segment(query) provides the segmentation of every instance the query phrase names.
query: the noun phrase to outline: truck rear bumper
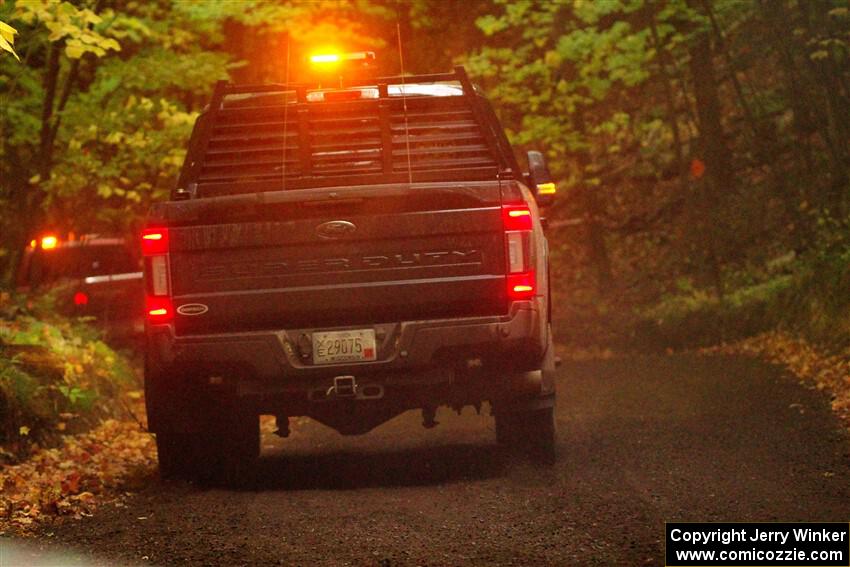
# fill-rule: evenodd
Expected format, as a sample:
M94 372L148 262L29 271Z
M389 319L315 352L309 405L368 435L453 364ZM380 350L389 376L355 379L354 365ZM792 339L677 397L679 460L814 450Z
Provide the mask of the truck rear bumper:
M145 381L149 428L155 432L165 427L194 431L205 428L203 417L214 415L235 398L253 413L286 416L307 415L345 434L362 434L405 410L446 405L457 408L489 402L502 412L554 403L553 360L546 313L537 300L515 302L506 316L414 321L375 326L378 361L350 364L312 366L312 357L304 357L297 341L314 330L303 329L197 336L176 336L170 326L148 326ZM341 383L348 384L348 396L338 388Z
M377 361L313 366L308 350L313 329L295 329L227 334L176 336L170 325L148 327L149 352L153 353L161 370L173 376L206 374L210 379L235 380L241 389L302 390L312 384L341 375L395 378L414 383L424 379L430 382L449 381L453 373L465 368L483 370L496 366L503 371L513 366L527 370L542 358L547 341L546 330L537 301L514 302L508 315L502 316L416 321L376 325Z

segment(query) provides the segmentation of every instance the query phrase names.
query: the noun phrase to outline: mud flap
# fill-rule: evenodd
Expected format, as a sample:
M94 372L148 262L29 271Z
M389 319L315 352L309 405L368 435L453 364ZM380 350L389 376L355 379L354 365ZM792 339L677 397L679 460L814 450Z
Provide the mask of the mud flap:
M516 376L509 377L510 383L509 392L496 401L495 413L510 413L525 412L553 408L555 404L555 383L556 361L555 350L550 327L548 335L547 347L542 360L541 369L520 374Z

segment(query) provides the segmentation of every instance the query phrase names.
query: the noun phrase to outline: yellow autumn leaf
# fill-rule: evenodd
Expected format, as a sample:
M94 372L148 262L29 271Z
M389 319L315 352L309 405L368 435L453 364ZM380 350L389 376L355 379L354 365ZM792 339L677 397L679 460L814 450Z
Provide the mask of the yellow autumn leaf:
M0 49L1 49L10 53L20 62L20 58L17 54L9 41L4 37L0 35Z
M0 37L4 38L10 43L14 43L14 36L18 33L16 29L9 25L1 21L0 22Z
M71 59L80 59L85 52L85 49L80 46L76 45L67 45L65 51L66 55Z
M0 48L14 55L19 62L21 59L15 51L14 45L15 41L15 34L19 33L15 28L4 22L0 22Z
M26 436L30 433L30 428L26 426L20 426L19 429L19 434L22 436Z

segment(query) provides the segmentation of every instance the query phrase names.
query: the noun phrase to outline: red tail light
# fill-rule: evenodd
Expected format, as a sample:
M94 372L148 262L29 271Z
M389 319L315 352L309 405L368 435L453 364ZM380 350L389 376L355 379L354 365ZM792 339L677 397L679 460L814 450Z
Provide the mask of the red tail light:
M142 233L142 249L143 255L148 256L158 254L167 254L169 249L168 229L164 228L158 228L156 229L145 229Z
M173 306L171 298L169 256L169 239L168 228L150 228L143 230L141 238L142 251L145 258L145 270L147 295L146 300L146 313L148 321L155 324L167 323L173 319Z
M505 231L522 231L526 230L530 231L532 228L532 214L530 208L525 205L503 205L502 209L503 217L503 225Z
M508 288L508 296L514 300L531 299L535 294L535 279L534 272L518 274L510 274L507 276Z
M157 297L148 295L146 298L146 314L148 319L151 323L158 324L167 323L173 319L173 304L170 297Z
M528 206L522 205L503 205L502 210L503 225L505 233L506 267L507 274L506 279L507 293L509 300L521 300L533 298L536 293L536 278L534 269L532 244L531 239L533 224L532 212Z

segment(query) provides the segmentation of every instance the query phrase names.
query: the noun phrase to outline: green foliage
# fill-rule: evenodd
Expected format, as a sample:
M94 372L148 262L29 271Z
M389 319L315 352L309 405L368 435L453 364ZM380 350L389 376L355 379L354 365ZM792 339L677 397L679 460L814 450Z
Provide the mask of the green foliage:
M790 330L820 344L840 348L850 345L850 298L845 291L850 285L850 247L844 246L831 251L820 251L798 260L785 256L772 263L773 270L787 272L770 276L767 280L738 288L722 298L684 284L681 293L668 296L651 306L638 309L634 345L654 348L704 346L743 338L772 329Z
M196 34L191 38L171 38L157 23L166 15L158 5L153 12L134 13L132 3L123 14L109 9L97 14L89 7L47 1L17 2L11 15L28 27L24 47L30 55L58 46L65 56L59 59L56 90L64 89L68 93L56 95L52 125L56 129L46 140L43 110L48 67L38 63L14 70L0 80L0 96L4 99L2 119L9 134L0 158L15 158L18 163L2 163L11 185L0 186L0 190L13 198L12 206L27 206L21 196L28 192L38 197L28 201L48 211L48 222L66 231L85 232L100 230L118 232L131 228L154 200L162 197L172 186L182 160L184 143L197 113L186 109L186 96L202 98L212 81L226 76L227 55L200 52ZM50 168L44 168L45 143L52 144Z
M183 111L181 107L164 98L154 99L142 96L131 95L125 99L110 96L96 88L74 102L82 106L91 104L90 99L101 100L101 118L96 125L73 112L75 106L69 106L70 116L60 143L67 143L66 158L53 169L50 180L33 180L49 193L45 205L57 212L66 212L82 225L106 225L116 231L126 228L127 221L137 218L155 201L166 197L179 171L185 151L176 141L188 137L197 114ZM80 201L87 203L85 210L75 206Z
M494 101L513 141L525 149L545 149L553 171L567 189L552 216L583 220L582 225L555 233L555 285L563 312L584 332L565 331L564 336L585 335L613 341L634 339L635 320L629 313L637 311L642 330L668 344L720 339L787 321L790 297L805 297L797 311L801 328L812 329L839 321L833 297L846 295L839 286L816 285L803 277L808 260L794 262L794 276L768 273L771 258L803 256L808 259L842 246L850 229L850 91L850 20L844 0L817 2L741 2L730 0L707 2L630 0L529 2L495 1L493 10L476 21L487 43L465 58ZM697 86L698 79L711 71L715 84ZM611 277L588 278L589 270Z
M628 21L628 16L643 7L643 2L613 0L604 2L496 2L504 9L500 15L489 14L477 20L479 26L495 45L485 47L469 58L468 63L474 74L485 79L488 93L499 102L500 112L510 128L513 141L519 144L546 148L557 173L575 184L589 182L594 175L591 170L581 171L591 163L579 163L581 154L588 153L592 162L594 157L628 152L636 137L636 131L657 117L633 112L624 112L617 102L650 79L655 53L650 41L650 32L645 28L637 28ZM619 12L624 18L612 24L604 19ZM612 146L611 139L622 142Z
M3 410L0 422L0 447L11 453L20 453L33 443L47 440L67 428L79 430L105 417L117 415L123 409L116 402L129 391L139 386L132 366L125 356L115 351L101 340L98 331L83 322L64 319L53 314L53 298L49 295L35 301L22 297L13 298L5 294L0 300L0 406Z
M103 34L109 26L100 15L87 8L79 8L68 2L57 2L49 0L29 0L17 4L15 17L25 23L31 25L38 23L44 26L48 32L47 39L50 43L62 42L66 56L70 59L79 59L88 53L101 57L112 51L116 52L121 50L120 44L114 39Z
M739 289L721 298L701 290L692 290L688 293L666 297L657 304L641 310L639 317L637 339L641 346L678 348L709 345L747 337L775 327L783 321L777 307L786 301L794 282L790 275L780 275L765 282Z
M850 295L846 291L850 285L850 245L846 244L830 250L821 250L803 263L795 293L789 297L787 304L782 306L787 325L815 341L826 344L843 347L850 345Z

